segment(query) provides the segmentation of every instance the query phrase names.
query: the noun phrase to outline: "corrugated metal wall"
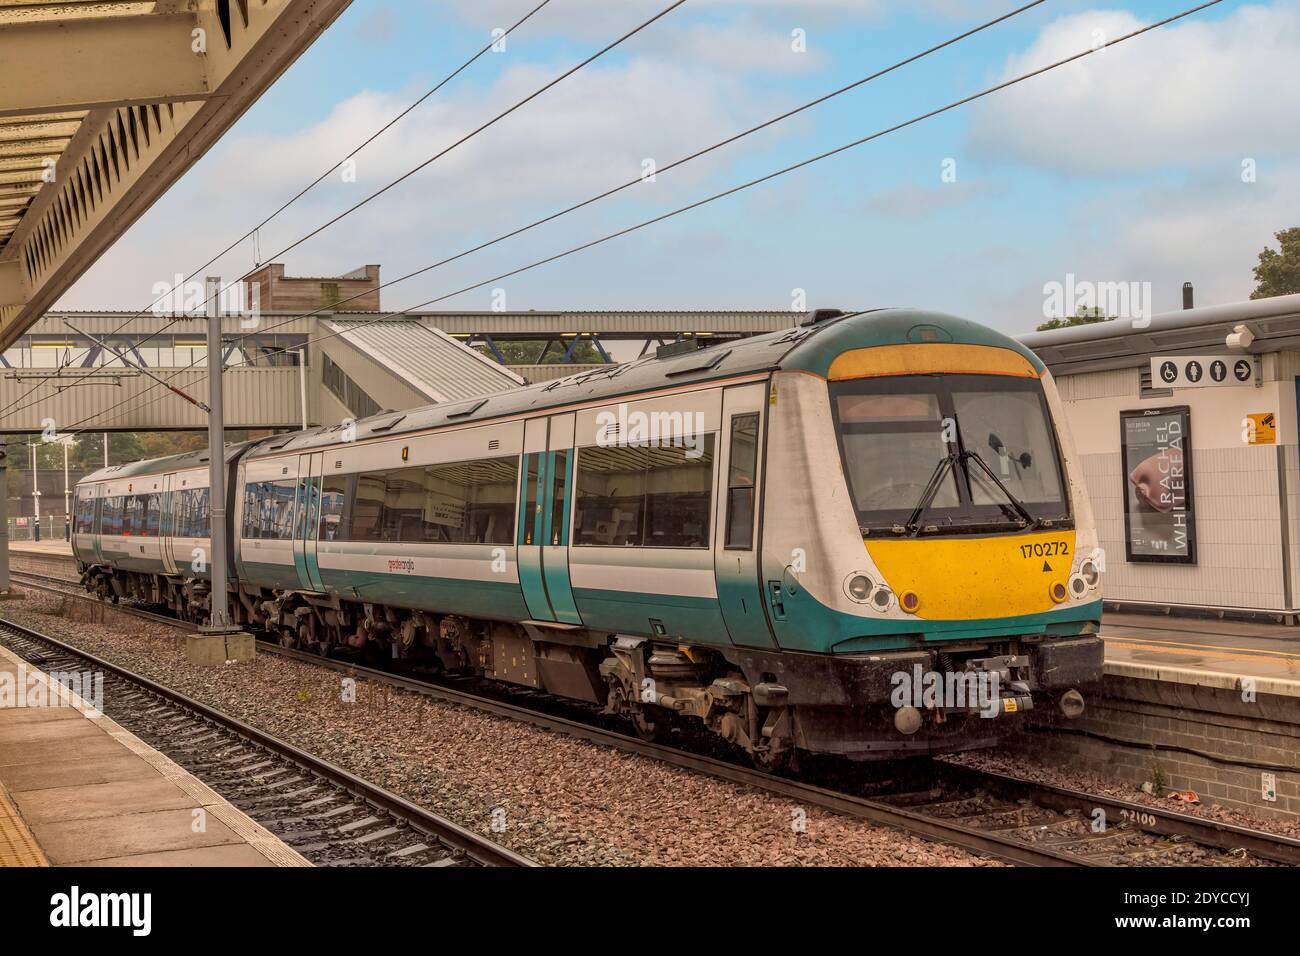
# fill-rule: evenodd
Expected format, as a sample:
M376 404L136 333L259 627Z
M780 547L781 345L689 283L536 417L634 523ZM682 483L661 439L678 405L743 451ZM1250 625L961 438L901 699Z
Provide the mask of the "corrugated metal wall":
M115 380L91 380L53 394L53 388L43 387L34 398L26 398L35 382L0 375L0 408L21 401L32 406L5 414L5 432L41 431L45 420L51 418L59 431L88 426L94 430L206 429L208 415L143 375L119 369L127 374ZM241 368L226 370L225 407L227 428L299 427L301 423L299 373L296 367L277 368ZM197 368L180 372L171 383L201 401L207 401L206 370ZM109 409L121 402L128 402L121 407ZM163 371L164 378L173 372Z

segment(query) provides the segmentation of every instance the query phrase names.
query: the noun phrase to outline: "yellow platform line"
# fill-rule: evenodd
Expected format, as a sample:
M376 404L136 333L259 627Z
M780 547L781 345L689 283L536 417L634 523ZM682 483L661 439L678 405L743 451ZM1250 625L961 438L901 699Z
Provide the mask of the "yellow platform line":
M38 846L33 835L22 820L2 784L0 784L0 867L49 867L48 860Z
M1176 654L1192 655L1212 651L1217 652L1214 656L1237 660L1281 659L1300 663L1300 655L1284 652L1238 648L1215 645L1174 642L1154 642L1125 638L1109 637L1103 634L1103 639L1108 642L1146 649L1163 650Z

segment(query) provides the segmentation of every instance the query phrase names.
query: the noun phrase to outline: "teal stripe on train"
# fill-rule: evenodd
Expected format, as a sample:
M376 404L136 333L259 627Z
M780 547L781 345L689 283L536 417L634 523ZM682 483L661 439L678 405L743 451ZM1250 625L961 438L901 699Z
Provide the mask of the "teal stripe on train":
M320 573L326 588L335 590L342 598L412 608L426 609L448 614L457 614L501 621L522 621L530 618L520 587L516 582L479 581L401 574L320 568Z

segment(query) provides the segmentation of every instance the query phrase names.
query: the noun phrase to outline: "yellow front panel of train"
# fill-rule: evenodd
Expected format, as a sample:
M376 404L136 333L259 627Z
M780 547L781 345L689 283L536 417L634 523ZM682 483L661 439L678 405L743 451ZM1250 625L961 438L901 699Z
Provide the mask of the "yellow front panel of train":
M900 597L911 590L920 598L915 617L931 620L983 619L1039 613L1061 606L1052 598L1051 587L1057 583L1067 586L1075 557L1076 535L1072 530L979 538L913 539L880 539L865 542L868 553L890 587Z

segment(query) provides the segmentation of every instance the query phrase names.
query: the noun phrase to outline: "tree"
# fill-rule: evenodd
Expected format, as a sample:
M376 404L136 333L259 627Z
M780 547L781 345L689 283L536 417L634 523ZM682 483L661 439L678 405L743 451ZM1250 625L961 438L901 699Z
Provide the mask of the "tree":
M1111 320L1111 317L1104 315L1099 307L1080 307L1075 315L1067 318L1055 318L1037 326L1037 331L1043 331L1097 323Z
M1249 298L1258 299L1300 292L1300 227L1294 227L1274 233L1280 247L1280 252L1266 246L1259 254L1259 261L1253 270L1257 285Z
M568 340L557 340L550 344L533 340L511 341L494 340L496 346L509 365L559 364L569 346ZM575 345L571 359L572 364L599 364L604 361L590 341L582 340ZM496 357L486 345L476 345L476 349L495 361ZM544 361L538 362L543 356L545 350Z

